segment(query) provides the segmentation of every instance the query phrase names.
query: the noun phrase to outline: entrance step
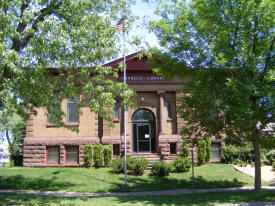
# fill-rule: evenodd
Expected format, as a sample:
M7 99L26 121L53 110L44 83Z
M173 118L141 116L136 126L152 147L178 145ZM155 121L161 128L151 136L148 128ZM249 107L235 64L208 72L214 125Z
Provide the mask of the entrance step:
M144 154L138 153L140 154L133 154L130 156L135 157L143 157L147 159L148 161L148 168L146 169L150 170L152 166L152 164L156 162L160 162L161 160L161 159L160 155L156 154L151 154L153 153L147 154L146 153Z

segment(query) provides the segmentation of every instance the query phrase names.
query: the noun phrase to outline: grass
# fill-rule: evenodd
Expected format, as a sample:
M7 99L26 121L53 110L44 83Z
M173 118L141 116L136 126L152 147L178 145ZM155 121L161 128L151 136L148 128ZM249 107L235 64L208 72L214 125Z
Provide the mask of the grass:
M191 171L186 173L174 173L166 177L158 177L150 176L148 171L142 177L129 175L128 178L129 188L122 188L121 186L124 182L124 175L112 174L108 168L97 169L75 168L34 168L12 167L0 168L0 189L40 190L45 191L64 191L87 192L115 192L138 191L145 191L162 190L177 189L192 188L192 175ZM253 186L254 181L252 177L243 174L234 170L233 166L226 164L206 164L206 165L195 167L195 188L223 188L234 187ZM266 182L262 185L269 185L271 184Z
M98 198L80 197L57 197L36 195L32 195L0 194L0 205L4 206L7 205L72 205L102 205L100 206L109 205L148 205L146 206L155 205L163 205L161 206L170 205L168 206L177 205L185 205L200 206L220 204L248 203L253 202L275 202L275 192L266 191L259 193L254 192L224 193L210 193L204 194L186 195L164 196L155 196L133 197L102 197Z

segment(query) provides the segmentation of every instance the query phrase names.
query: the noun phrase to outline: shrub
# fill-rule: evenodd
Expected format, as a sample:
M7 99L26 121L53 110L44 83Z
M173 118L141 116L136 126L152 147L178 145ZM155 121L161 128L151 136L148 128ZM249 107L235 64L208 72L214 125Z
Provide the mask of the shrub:
M232 163L235 165L241 165L243 163L242 160L238 159L234 159Z
M198 165L201 165L206 163L207 152L206 147L207 146L206 143L205 139L203 138L199 139L198 139L196 143L197 146L199 150L198 153Z
M10 158L12 162L13 165L11 166L23 166L23 154L17 153L15 153L11 155Z
M206 146L206 154L205 161L207 164L210 160L211 156L211 139L208 137L204 138L204 139Z
M127 165L127 167L132 175L143 175L145 170L147 169L148 165L148 160L144 158L128 158Z
M99 168L103 166L104 158L103 152L103 148L101 144L98 144L94 146L94 152L93 156L94 162L94 166L95 168Z
M254 155L253 148L251 144L248 144L248 145L240 147L239 147L232 145L228 145L222 148L221 157L221 162L226 163L234 163L234 161L239 160L246 163L250 163L255 161Z
M188 140L187 139L183 139L183 143L179 149L180 151L180 155L184 157L189 157L190 149L188 142Z
M158 176L168 176L170 172L174 171L173 170L173 166L169 164L164 162L165 161L163 161L159 162L153 163L151 171L153 175Z
M268 162L267 161L268 165L272 165L275 161L275 150L273 150L268 152L265 154L265 156L266 158Z
M84 165L86 168L90 168L92 166L93 154L93 145L89 144L86 144L84 147L84 155L83 157L84 161Z
M275 170L275 162L272 163L273 169L274 172Z
M113 150L111 145L107 145L109 146L105 146L103 150L104 158L104 163L106 167L110 167L111 162L113 157Z
M189 170L191 167L191 163L190 159L189 159L186 157L176 157L173 161L173 165L175 173L176 172L185 172L189 171Z
M124 169L124 158L117 158L113 160L110 165L112 169L113 172L119 174L119 173L123 173Z

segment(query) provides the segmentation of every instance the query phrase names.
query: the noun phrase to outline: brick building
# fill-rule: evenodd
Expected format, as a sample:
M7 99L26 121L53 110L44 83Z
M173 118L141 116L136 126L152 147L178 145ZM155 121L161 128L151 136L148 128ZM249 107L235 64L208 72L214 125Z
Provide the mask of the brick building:
M129 109L127 113L127 154L131 156L142 156L154 160L162 160L171 161L177 154L182 138L178 133L184 125L184 121L177 116L175 98L180 88L184 86L185 79L176 78L171 81L168 81L153 73L147 62L146 57L140 59L136 57L136 53L126 57L127 67L127 83L129 87L135 90L137 94L134 100L138 107L134 109ZM90 112L89 108L82 108L83 113L78 119L73 110L74 99L68 99L63 101L62 106L63 111L67 111L67 116L66 125L78 126L79 130L79 134L66 129L56 127L48 122L46 109L38 108L38 114L29 118L26 124L26 137L24 141L23 157L23 166L83 166L83 151L84 145L88 143L95 144L100 143L104 145L112 144L115 155L121 155L124 148L124 129L123 108L119 101L115 108L114 123L114 127L109 127L107 122L103 121L97 114ZM217 142L212 144L212 156L211 161L218 161L220 143ZM122 58L115 61L108 63L107 66L115 67L124 60ZM123 75L122 73L118 81L123 81Z

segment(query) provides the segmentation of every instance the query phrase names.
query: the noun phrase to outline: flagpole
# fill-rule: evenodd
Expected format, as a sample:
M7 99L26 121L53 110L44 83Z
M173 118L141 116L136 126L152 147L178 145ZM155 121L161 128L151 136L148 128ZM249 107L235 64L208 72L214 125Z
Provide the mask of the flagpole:
M127 186L127 112L126 114L127 110L126 105L124 105L124 172L125 186ZM124 49L123 47L124 64L124 82L126 85L126 65L125 48L125 28L123 28L123 42L124 46L123 44Z

